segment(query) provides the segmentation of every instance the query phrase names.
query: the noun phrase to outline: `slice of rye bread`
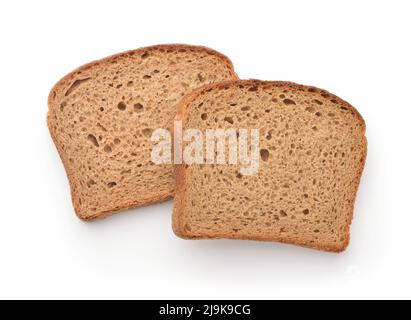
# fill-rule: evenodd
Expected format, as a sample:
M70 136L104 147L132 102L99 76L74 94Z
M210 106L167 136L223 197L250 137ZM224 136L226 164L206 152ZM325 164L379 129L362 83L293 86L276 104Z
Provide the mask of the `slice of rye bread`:
M363 119L356 109L341 99L323 90L286 82L267 82L252 80L229 82L210 86L196 90L181 101L176 119L182 120L184 129L195 128L202 130L208 128L260 129L260 161L258 174L244 177L239 172L239 165L178 165L176 171L176 191L173 218L173 228L177 236L187 239L236 239L283 242L326 251L339 252L345 250L349 242L349 230L353 215L354 204L367 153L366 127Z
M224 55L208 48L184 45L159 45L123 53L85 65L60 80L51 91L49 98L48 126L63 162L69 179L74 207L77 214L81 219L88 220L103 217L115 212L163 201L173 197L174 191L173 169L171 165L158 166L153 164L150 159L153 144L150 140L152 131L158 128L169 129L176 114L176 105L183 96L195 88L212 83L237 79L231 61Z

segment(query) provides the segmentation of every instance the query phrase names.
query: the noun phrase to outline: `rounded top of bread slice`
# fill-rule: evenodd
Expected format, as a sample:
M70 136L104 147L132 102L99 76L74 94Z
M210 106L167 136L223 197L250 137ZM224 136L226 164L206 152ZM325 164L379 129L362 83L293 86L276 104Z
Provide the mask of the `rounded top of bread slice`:
M67 83L72 84L72 80L79 80L78 77L81 77L87 71L94 68L98 68L103 65L108 64L115 64L128 59L126 58L134 58L139 57L143 60L147 59L152 54L161 54L192 53L203 53L216 58L218 63L223 63L225 66L232 79L238 79L238 77L234 70L233 62L225 55L213 49L203 46L199 46L183 44L160 44L128 51L117 54L101 59L93 61L77 68L58 81L50 91L48 100L48 104L50 108L53 106L53 100L57 99L57 96Z
M187 116L189 109L195 105L195 101L206 95L211 95L215 92L226 91L233 88L237 88L242 91L257 92L260 90L263 92L267 92L274 89L286 91L283 93L298 93L307 95L311 98L316 96L318 99L313 100L317 105L321 105L323 100L330 102L334 111L338 111L346 116L356 118L365 134L366 126L364 119L357 109L346 101L335 95L323 89L312 86L303 85L286 81L266 81L254 79L248 80L236 80L223 82L215 84L206 85L195 90L183 98L178 105L177 118L175 119L181 119ZM285 105L291 106L295 105L295 101L284 96L283 100L282 98L277 99ZM306 111L310 111L313 109L308 107Z

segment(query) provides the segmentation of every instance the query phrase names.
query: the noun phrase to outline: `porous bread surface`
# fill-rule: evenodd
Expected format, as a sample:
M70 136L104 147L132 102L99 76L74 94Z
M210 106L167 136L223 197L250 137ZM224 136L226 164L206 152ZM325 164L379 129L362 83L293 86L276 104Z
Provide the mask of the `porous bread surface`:
M237 79L231 61L223 55L209 48L183 45L161 45L131 51L94 62L80 68L63 78L51 91L49 98L48 124L51 134L65 166L69 179L74 207L77 214L80 218L87 220L106 216L114 212L162 201L171 198L174 192L173 168L169 165L157 166L150 161L151 151L154 143L150 141L152 131L159 128L169 129L176 113L176 105L185 94L200 86L216 82Z
M241 239L283 242L321 250L339 252L344 250L349 242L349 230L353 215L354 203L367 153L366 127L361 115L351 105L332 94L320 89L284 82L238 81L214 85L199 90L185 97L180 103L177 118L183 120L183 128L233 128L260 129L260 165L257 175L241 176L238 165L179 165L176 170L176 182L177 186L173 216L173 229L179 237L191 239Z

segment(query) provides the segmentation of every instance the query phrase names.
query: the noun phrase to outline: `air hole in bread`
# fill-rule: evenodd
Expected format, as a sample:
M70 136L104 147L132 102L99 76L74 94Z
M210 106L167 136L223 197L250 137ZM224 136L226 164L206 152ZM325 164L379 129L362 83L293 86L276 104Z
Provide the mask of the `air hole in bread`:
M205 78L204 77L200 72L199 74L198 72L197 77L200 82L204 82Z
M65 101L61 103L60 108L61 112L63 112L65 107L67 106L67 101L66 103Z
M151 76L149 75L145 75L144 74L143 79L148 80L146 79L151 79Z
M144 129L143 129L142 133L143 131L143 133L146 137L150 137L152 133L152 129L148 128Z
M118 104L117 108L121 111L125 111L127 108L127 106L123 101L119 103Z
M97 127L98 127L105 132L107 132L107 130L102 124L98 123L97 122Z
M97 183L92 179L90 179L87 183L87 185L89 188Z
M287 217L288 215L284 210L280 210L280 213L281 217Z
M296 105L295 101L291 99L285 99L283 100L284 104L289 105Z
M312 100L317 104L319 105L323 105L323 102L319 101L321 100L316 99Z
M111 146L107 145L104 147L104 151L107 153L111 153L112 151L112 150Z
M244 106L246 107L242 107L241 110L242 111L249 111L250 109L250 107L248 106Z
M266 149L261 149L260 152L261 159L264 161L268 161L269 155L269 151Z
M99 147L99 144L97 139L94 135L90 134L87 137L88 141L90 141L95 147Z
M310 213L309 209L304 209L303 212L304 215L308 215Z
M224 120L225 121L231 124L234 124L234 121L232 117L225 117Z
M68 96L74 91L81 85L90 80L92 79L90 78L86 78L84 79L80 79L73 82L73 83L66 92L65 95L66 96Z
M202 121L203 120L207 120L208 116L207 113L203 113L201 116Z
M134 104L134 110L137 111L141 111L143 109L143 105L141 103L138 103Z
M116 182L110 182L106 185L110 188L112 188L118 185L117 184Z

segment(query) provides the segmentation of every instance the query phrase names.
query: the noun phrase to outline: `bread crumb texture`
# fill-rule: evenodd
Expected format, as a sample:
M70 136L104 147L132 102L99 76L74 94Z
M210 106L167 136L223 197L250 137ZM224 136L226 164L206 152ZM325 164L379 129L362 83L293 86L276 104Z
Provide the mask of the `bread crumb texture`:
M174 192L174 180L172 166L156 166L149 160L153 144L150 140L152 131L158 128L170 128L176 112L176 105L185 94L200 86L216 82L237 79L230 60L221 54L208 48L183 45L161 45L136 50L114 56L83 66L62 79L52 90L49 97L48 127L65 166L70 182L73 202L76 212L80 218L87 220L106 216L114 212L158 202L171 198Z
M235 81L198 90L184 99L180 104L178 118L182 119L184 128L260 128L260 165L258 174L251 176L242 176L237 165L205 165L177 166L177 189L173 219L173 229L180 237L194 239L207 238L216 239L225 238L283 242L321 250L339 252L344 250L349 242L349 230L352 219L355 198L366 158L367 146L365 135L365 124L361 116L351 105L332 94L320 89L285 82Z

